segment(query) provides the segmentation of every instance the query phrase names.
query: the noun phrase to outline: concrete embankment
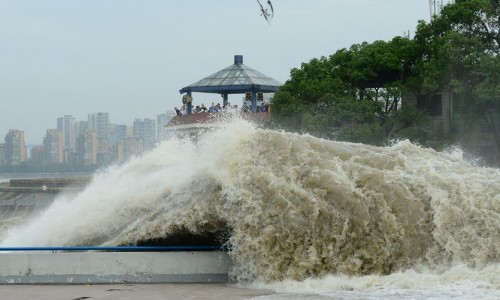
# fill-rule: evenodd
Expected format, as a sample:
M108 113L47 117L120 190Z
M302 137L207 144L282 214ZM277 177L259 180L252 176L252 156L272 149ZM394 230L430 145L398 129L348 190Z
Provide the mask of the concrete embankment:
M227 282L229 269L231 265L231 260L226 252L215 252L80 252L30 253L24 252L0 253L0 284L42 284L131 283L152 283L205 282Z
M9 182L0 184L0 192L38 192L57 193L63 190L80 190L87 185L90 181L90 177L70 177L66 178L45 178L23 179L11 179Z
M207 251L187 250L163 252L159 251L147 252L114 252L114 250L80 251L55 251L34 249L37 251L11 250L4 248L0 252L0 284L100 284L123 283L165 283L194 282L227 282L231 261L227 253L220 251ZM5 183L0 184L0 238L9 228L26 222L33 216L46 208L62 193L76 194L88 184L89 180L85 178L53 178L49 179L18 179ZM181 236L162 239L163 244L173 245L198 245L212 243L193 236Z
M14 217L17 223L44 209L52 203L59 193L75 194L82 190L91 179L87 177L79 177L77 178L48 178L26 179L12 179L8 182L0 183L0 234L2 225L5 221L12 224Z

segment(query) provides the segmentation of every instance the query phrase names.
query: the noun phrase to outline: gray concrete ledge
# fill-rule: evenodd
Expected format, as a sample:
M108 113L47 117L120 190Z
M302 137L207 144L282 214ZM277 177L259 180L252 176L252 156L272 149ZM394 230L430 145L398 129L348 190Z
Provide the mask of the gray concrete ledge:
M227 282L231 261L227 253L223 252L81 252L51 253L15 252L13 253L0 253L0 284L83 284L126 283L173 283L190 282L194 283L213 282Z

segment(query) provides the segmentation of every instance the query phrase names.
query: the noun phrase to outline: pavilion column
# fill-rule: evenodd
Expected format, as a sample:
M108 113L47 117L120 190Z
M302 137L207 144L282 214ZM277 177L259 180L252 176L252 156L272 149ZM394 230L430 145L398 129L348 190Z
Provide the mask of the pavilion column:
M227 105L228 101L228 95L227 93L223 93L223 107L225 107Z
M251 108L252 112L256 112L257 110L257 94L255 90L252 90L252 104Z
M187 104L187 114L192 114L192 101L188 103ZM191 91L189 91L188 90L187 94L190 98L191 96Z

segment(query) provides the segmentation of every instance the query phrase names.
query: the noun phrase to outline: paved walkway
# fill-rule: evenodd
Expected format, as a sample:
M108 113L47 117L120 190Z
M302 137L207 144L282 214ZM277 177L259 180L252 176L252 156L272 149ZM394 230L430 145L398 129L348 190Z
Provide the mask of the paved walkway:
M0 285L0 300L24 299L29 300L82 300L86 299L90 300L101 299L139 300L162 299L174 300L179 299L220 299L227 300L250 299L259 296L273 294L269 291L239 288L229 284L199 284L188 283L184 284L127 284L105 285Z

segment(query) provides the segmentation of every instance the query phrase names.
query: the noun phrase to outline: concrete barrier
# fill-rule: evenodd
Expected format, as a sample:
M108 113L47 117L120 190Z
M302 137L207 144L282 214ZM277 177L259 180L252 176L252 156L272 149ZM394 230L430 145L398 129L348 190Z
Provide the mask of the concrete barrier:
M77 284L132 283L168 283L191 282L228 282L228 272L231 266L231 260L226 252L202 252L57 252L53 253L41 252L24 252L0 253L0 284Z

